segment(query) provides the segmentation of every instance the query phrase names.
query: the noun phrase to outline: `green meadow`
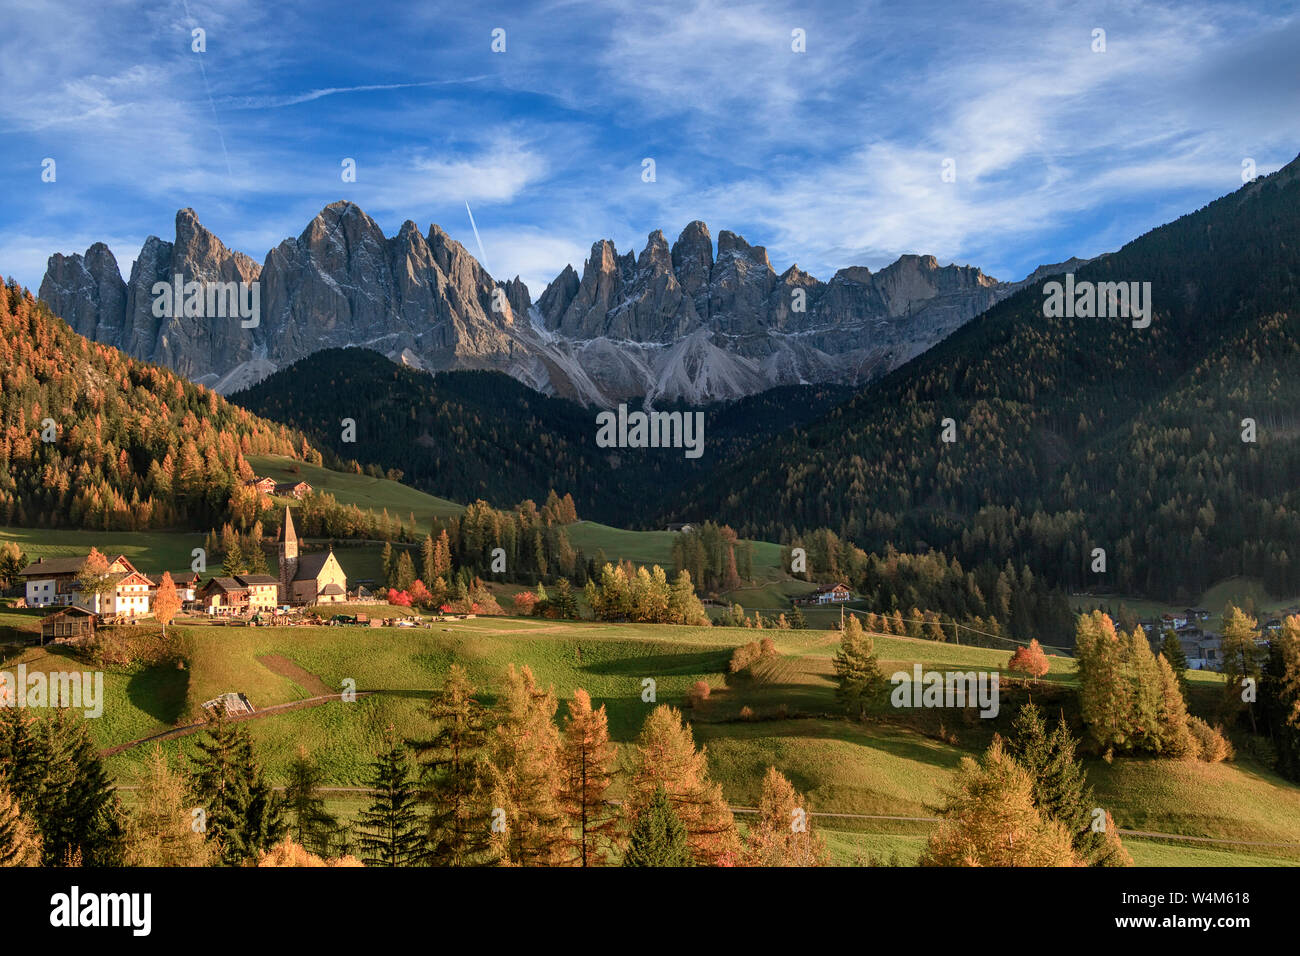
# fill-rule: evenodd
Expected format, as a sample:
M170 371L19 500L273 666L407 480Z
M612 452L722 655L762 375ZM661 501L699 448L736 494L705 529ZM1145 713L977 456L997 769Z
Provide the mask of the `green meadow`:
M323 766L329 787L362 787L387 727L413 739L431 731L423 711L455 662L465 667L488 705L506 665L526 665L564 701L580 686L608 711L612 739L623 746L632 742L653 702L685 707L687 692L697 680L710 685L709 699L685 713L732 805L754 807L763 771L774 765L804 794L812 813L848 815L817 818L834 861L847 863L874 858L914 862L933 823L923 820L873 818L930 818L962 757L979 753L997 730L1006 733L1017 702L1029 698L1073 715L1073 661L1054 657L1046 679L1029 685L1005 677L1001 714L983 721L971 711L883 711L860 723L839 717L834 704L831 660L838 640L828 631L765 631L779 650L743 677L727 673L733 647L759 636L745 629L561 622L509 617L440 622L415 628L308 627L288 628L172 627L173 663L108 671L104 717L89 722L92 736L104 750L202 719L202 702L225 692L244 692L258 710L298 702L355 684L359 699L277 711L249 720L247 725L272 778L283 783L287 764L302 747ZM1300 859L1297 849L1256 844L1300 843L1300 791L1246 755L1223 765L1128 759L1089 762L1089 777L1099 801L1123 828L1241 843L1195 843L1163 838L1125 838L1136 863L1147 865L1251 865L1287 863ZM1010 657L1005 652L880 635L876 647L886 674L920 663L927 669L1000 669ZM3 666L63 670L85 667L64 652L29 647L10 655ZM139 778L147 744L105 758L118 784L130 788ZM178 766L194 753L195 734L159 743ZM335 792L329 802L347 817L362 808L363 795ZM1218 675L1193 674L1206 691ZM23 622L21 612L9 611L1 623Z

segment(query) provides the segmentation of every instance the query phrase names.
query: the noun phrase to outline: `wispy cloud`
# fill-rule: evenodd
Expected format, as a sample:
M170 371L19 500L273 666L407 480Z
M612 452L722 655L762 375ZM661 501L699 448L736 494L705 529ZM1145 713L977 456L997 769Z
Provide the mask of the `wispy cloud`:
M175 209L189 205L229 244L257 257L337 198L356 200L391 234L409 217L473 243L463 204L470 202L495 270L523 276L535 293L568 262L580 268L593 240L607 236L636 251L655 227L670 235L696 217L767 246L779 270L794 261L823 278L852 263L878 268L903 253L923 252L1017 278L1040 262L1096 254L1239 185L1241 161L1250 156L1263 174L1300 151L1299 77L1292 64L1300 33L1294 1L1264 9L1245 2L1075 5L1062 0L1007 3L996 14L953 1L906 7L879 3L691 0L675 7L614 0L596 6L565 0L476 11L417 5L402 9L292 0L270 12L251 2L163 8L130 1L97 8L13 6L0 46L0 173L8 200L0 212L0 268L35 286L50 251L81 249L90 237L137 243L114 251L127 264L148 232L168 235ZM190 29L207 29L208 53L190 52ZM58 160L57 183L39 180L44 156ZM492 52L491 30L507 30L507 52ZM355 183L339 176L344 157L358 163ZM643 182L641 161L655 159L656 181ZM1106 52L1093 52L1092 33L1106 30ZM806 36L806 52L791 49L796 28ZM941 179L945 159L955 164L955 182Z

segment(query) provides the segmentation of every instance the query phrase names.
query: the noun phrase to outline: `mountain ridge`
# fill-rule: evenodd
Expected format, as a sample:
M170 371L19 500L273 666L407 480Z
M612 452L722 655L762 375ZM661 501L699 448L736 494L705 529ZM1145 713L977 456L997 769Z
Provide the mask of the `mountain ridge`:
M567 264L534 303L519 277L500 283L460 244L434 223L425 234L408 219L391 238L355 203L340 200L327 206L298 234L269 249L262 263L227 247L188 208L177 211L174 241L149 236L124 282L111 249L97 242L83 254L51 255L39 295L78 332L146 361L157 361L223 394L233 393L322 348L362 346L421 370L498 369L541 392L604 407L632 398L700 403L737 399L784 384L863 384L915 356L1023 285L998 281L972 266L940 266L933 256L905 255L875 274L863 266L846 266L825 283L793 265L778 276L764 248L722 229L715 244L705 223L692 220L670 246L662 230L653 230L640 254L620 253L610 239L595 241L580 273ZM179 274L187 281L260 283L261 312L257 326L246 330L233 321L153 316L150 288Z

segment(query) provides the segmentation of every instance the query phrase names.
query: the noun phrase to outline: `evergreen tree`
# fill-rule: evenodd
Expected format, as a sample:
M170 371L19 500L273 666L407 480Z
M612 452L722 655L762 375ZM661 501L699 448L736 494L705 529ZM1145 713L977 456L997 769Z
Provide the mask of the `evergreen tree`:
M199 755L192 760L191 785L204 812L205 830L225 865L238 865L256 858L259 851L269 849L282 838L287 828L283 820L281 801L274 793L256 762L247 728L234 725L226 716L224 708L220 705L209 716L204 734L197 744Z
M693 860L685 828L675 812L666 790L662 784L656 787L643 811L639 814L630 832L629 845L621 864L626 867L684 867L692 865Z
M325 801L319 790L324 776L317 764L313 761L304 748L300 747L288 770L288 782L284 796L284 808L292 819L290 833L295 842L311 853L324 857L331 856L331 843L338 826L338 820L327 811Z
M17 801L4 785L0 783L0 867L37 866L41 865L42 851L41 837L34 822L25 817Z
M20 790L23 783L33 783L33 776L20 774L9 779L13 794L23 808L28 808L41 833L45 867L61 865L71 857L79 857L84 866L120 866L124 855L124 813L83 720L70 717L65 711L59 710L35 721L32 727L35 748L19 759L36 761L35 792Z
M130 815L126 831L126 864L130 866L175 867L201 867L209 864L213 848L196 828L184 778L172 772L160 747L155 744L146 762L146 775L137 793L136 804Z
M359 816L361 857L366 866L413 866L421 858L424 836L419 815L419 794L411 774L411 767L406 749L393 734L390 727L385 748L371 764L371 804Z
M484 755L487 737L487 713L474 697L474 689L462 667L452 664L443 689L431 702L426 714L434 724L434 734L428 741L415 743L413 747L422 760L422 799L429 808L426 820L426 860L433 865L468 866L482 862L489 840L489 814L484 793Z
M1006 751L1031 777L1033 789L1033 803L1040 813L1061 823L1070 835L1073 849L1082 862L1091 866L1131 866L1131 861L1108 814L1105 818L1106 829L1100 832L1093 829L1096 800L1087 782L1083 762L1076 757L1076 741L1062 716L1049 736L1039 709L1031 702L1021 707L1013 724L1012 736L1005 744Z
M837 678L836 699L850 712L856 710L858 718L862 718L871 702L883 691L887 682L875 655L873 638L865 633L856 615L851 614L846 618L840 649L834 658L834 666Z
M388 588L396 588L396 570L392 545L386 539L381 554L381 560L384 584Z
M1184 651L1175 631L1166 629L1161 646L1160 653L1166 660L1174 671L1181 693L1186 701L1188 691L1188 683L1186 674L1189 665Z
M793 607L790 619L792 628L800 630L806 629L807 625L806 618L800 606L796 604Z

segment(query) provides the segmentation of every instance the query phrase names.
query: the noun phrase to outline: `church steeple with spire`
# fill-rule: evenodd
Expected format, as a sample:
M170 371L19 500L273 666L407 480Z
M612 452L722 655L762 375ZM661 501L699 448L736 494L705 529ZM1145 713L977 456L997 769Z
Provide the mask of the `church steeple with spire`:
M286 506L284 520L278 548L279 568L279 603L283 606L292 602L293 594L292 583L296 577L299 559L298 540L293 523L290 509Z

